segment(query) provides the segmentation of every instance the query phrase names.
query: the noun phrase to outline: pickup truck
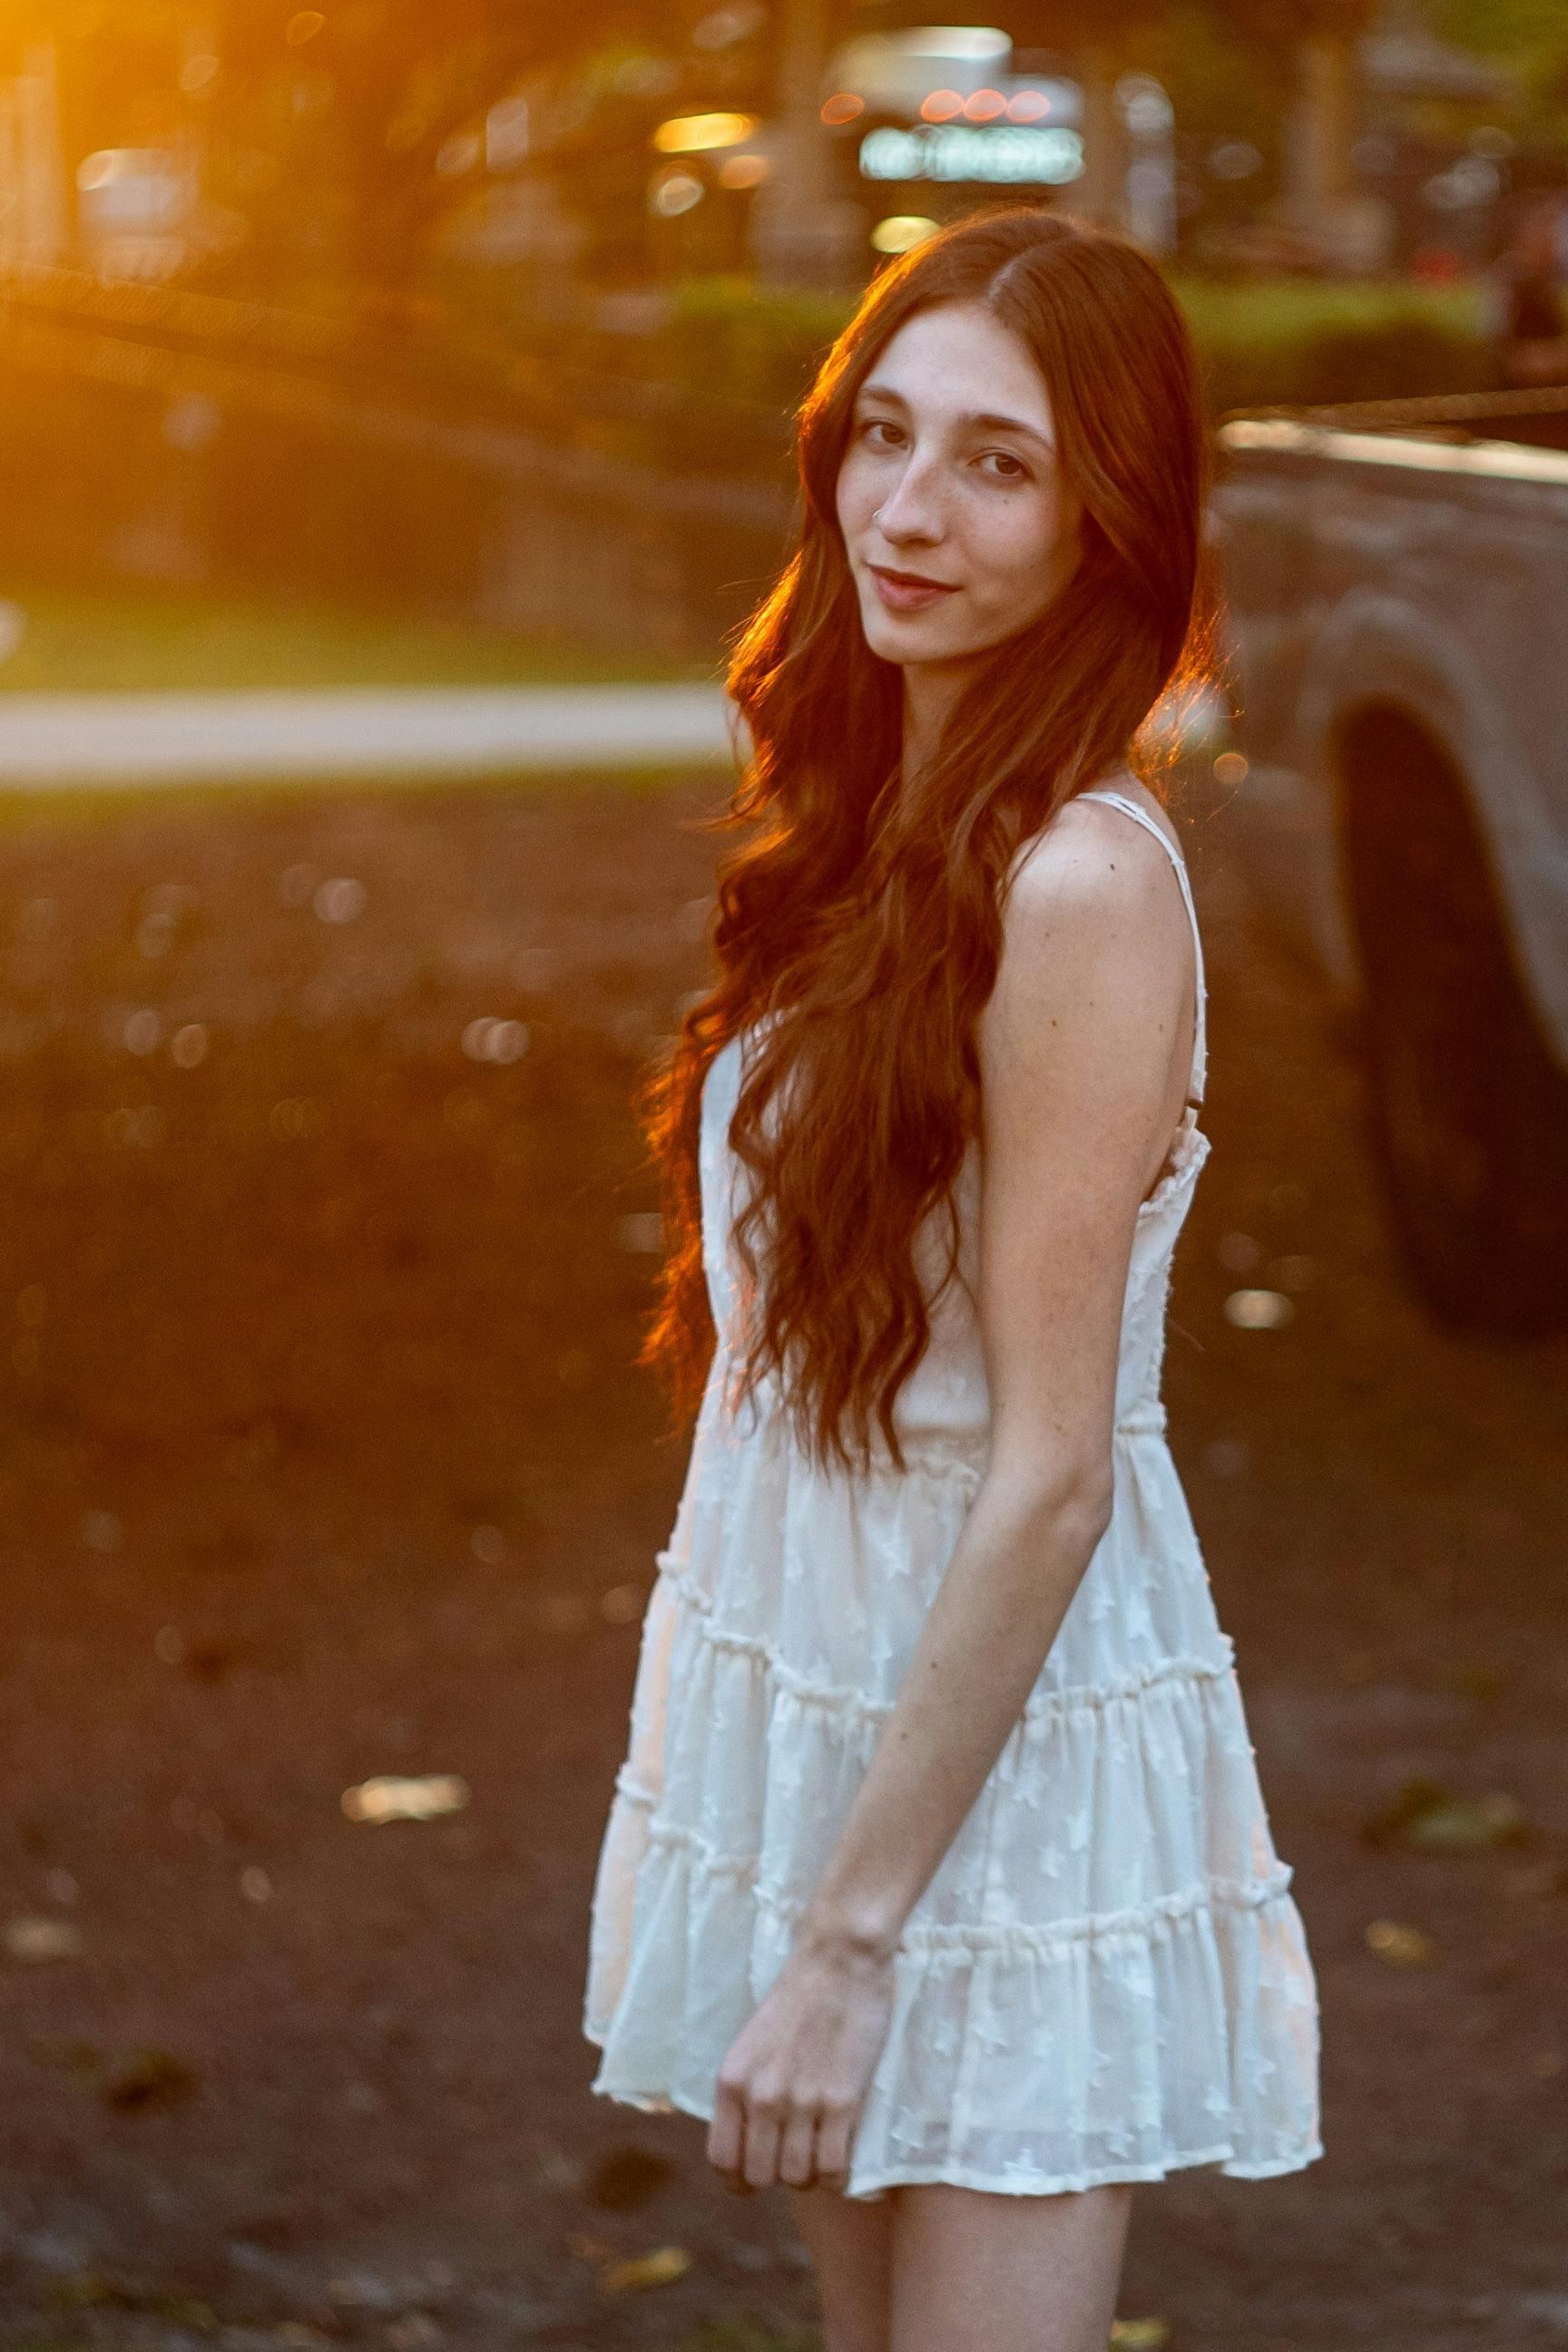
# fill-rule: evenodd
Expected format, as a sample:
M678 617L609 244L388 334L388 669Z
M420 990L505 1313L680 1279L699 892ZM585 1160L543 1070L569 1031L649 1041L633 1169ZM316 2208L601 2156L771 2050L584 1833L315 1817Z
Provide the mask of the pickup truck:
M1242 866L1273 918L1361 1017L1373 1137L1395 1231L1420 1294L1450 1328L1523 1338L1568 1328L1568 388L1237 415L1223 423L1212 520L1224 570L1243 780L1229 808Z

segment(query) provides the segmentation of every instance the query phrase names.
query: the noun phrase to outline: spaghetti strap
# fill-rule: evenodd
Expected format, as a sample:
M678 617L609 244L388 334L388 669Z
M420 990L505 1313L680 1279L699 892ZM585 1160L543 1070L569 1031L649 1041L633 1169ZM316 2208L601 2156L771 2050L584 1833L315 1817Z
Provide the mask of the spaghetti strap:
M1080 792L1076 798L1105 802L1120 809L1158 841L1173 865L1192 929L1195 961L1195 1006L1194 1051L1187 1095L1193 1103L1202 1102L1206 1080L1206 982L1202 940L1185 862L1179 849L1161 826L1131 798L1110 788L1093 788Z

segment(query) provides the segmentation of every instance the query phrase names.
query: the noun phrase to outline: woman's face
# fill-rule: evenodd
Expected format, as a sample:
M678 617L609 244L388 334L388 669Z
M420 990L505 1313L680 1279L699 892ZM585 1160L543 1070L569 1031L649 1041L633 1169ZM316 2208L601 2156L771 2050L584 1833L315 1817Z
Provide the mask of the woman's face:
M1035 620L1070 577L1079 558L1080 509L1058 467L1052 410L1043 378L1025 345L983 305L954 302L912 315L886 343L858 393L837 489L837 511L858 597L865 635L874 653L899 665L963 665Z

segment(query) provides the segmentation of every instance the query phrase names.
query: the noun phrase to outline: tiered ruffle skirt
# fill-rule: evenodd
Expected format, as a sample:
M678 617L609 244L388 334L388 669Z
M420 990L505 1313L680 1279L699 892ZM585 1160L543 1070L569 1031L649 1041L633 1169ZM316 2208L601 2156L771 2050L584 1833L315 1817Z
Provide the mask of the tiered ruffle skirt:
M1206 2164L1251 2178L1294 2170L1319 2157L1317 1995L1301 1922L1269 1832L1234 1667L1154 1403L1118 1426L1113 1518L998 1761L899 1938L891 2023L855 2129L847 2194L878 2197L893 2184L942 2181L996 2191L1051 2193ZM865 1770L984 1469L974 1450L953 1441L916 1441L907 1474L826 1475L803 1462L777 1415L743 1433L719 1417L710 1392L673 1533L644 1616L626 1759L617 1776L594 1892L584 2031L603 2051L593 2090L632 2105L711 2117L719 2064L774 1978Z

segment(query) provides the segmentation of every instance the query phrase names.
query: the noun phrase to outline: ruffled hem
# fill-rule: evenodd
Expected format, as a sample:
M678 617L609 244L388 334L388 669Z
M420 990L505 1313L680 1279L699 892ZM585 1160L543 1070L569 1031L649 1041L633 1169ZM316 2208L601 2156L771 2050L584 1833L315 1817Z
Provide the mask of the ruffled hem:
M894 2167L853 2173L843 2194L877 2202L894 2186L955 2185L990 2193L1050 2195L1076 2192L1104 2186L1158 2182L1177 2170L1214 2166L1227 2177L1249 2179L1273 2179L1303 2168L1324 2156L1322 2141L1316 2138L1268 2159L1241 2159L1231 2142L1208 2149L1173 2151L1159 2163L1141 2166L1116 2165L1088 2172L1004 2179L974 2167L947 2160L929 2165ZM589 2087L595 2095L646 2113L684 2113L704 2122L712 2121L713 2103L636 2093L595 2080ZM584 2038L603 2048L605 2036L584 2027Z
M857 2124L847 2194L928 2179L1028 2194L1108 2179L1154 2179L1181 2167L1212 2163L1244 2178L1298 2168L1321 2153L1317 2104L1318 2033L1315 1990L1300 1919L1281 1865L1253 1884L1211 1882L1127 1909L1032 1925L952 1927L911 1918L895 1952L889 2027ZM644 1843L634 1835L605 1853L583 2029L605 2053L592 2089L626 2104L710 2116L719 2065L789 1956L794 1907L769 1902L750 1875L714 1870L689 1838Z

